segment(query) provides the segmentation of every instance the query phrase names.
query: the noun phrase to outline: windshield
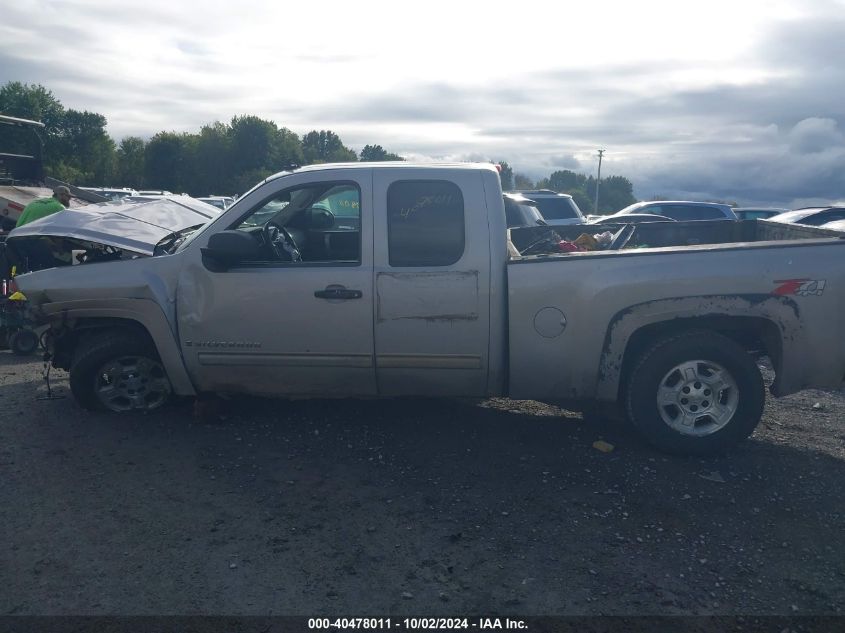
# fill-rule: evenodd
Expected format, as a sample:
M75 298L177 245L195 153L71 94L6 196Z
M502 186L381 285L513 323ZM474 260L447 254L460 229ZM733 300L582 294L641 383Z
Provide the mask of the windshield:
M155 247L153 253L155 255L168 254L172 254L178 251L181 246L194 234L207 225L202 224L190 227L172 234L161 240Z

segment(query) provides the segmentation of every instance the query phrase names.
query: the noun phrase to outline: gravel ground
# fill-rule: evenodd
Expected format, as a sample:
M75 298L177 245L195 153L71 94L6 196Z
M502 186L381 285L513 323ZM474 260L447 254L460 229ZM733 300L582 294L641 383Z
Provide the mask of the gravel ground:
M87 414L70 397L65 373L54 374L55 400L37 400L47 394L39 363L0 352L0 499L3 533L0 561L0 614L294 614L301 615L632 614L842 614L845 609L845 430L842 392L807 392L769 403L756 435L728 456L712 459L669 458L644 446L630 430L610 422L585 424L577 414L536 403L496 399L480 402L405 400L381 401L236 401L198 420L187 403L150 415ZM616 447L603 453L591 445L600 438Z

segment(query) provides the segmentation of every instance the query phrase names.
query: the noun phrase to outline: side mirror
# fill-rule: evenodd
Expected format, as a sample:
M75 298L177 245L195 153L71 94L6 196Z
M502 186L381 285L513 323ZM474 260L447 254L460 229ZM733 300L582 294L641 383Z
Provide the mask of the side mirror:
M207 247L201 248L203 260L207 267L215 272L221 272L226 270L230 267L244 261L255 261L260 259L260 246L253 236L242 231L234 230L225 230L210 236Z

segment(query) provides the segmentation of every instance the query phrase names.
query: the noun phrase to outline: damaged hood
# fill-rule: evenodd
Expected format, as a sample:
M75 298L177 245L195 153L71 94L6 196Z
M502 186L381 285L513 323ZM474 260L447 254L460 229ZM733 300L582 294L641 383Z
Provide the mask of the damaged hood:
M10 233L7 239L12 242L17 238L45 236L71 238L127 250L151 256L157 244L169 236L189 228L206 224L216 218L222 211L215 207L187 196L176 196L141 202L108 202L67 209L17 228Z

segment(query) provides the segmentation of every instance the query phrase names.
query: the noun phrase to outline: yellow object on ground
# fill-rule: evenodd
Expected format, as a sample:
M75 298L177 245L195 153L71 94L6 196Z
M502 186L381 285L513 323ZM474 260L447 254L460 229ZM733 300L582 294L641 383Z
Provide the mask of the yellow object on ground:
M591 445L596 449L602 452L607 453L612 452L615 446L602 440L597 440Z
M8 297L8 300L15 301L25 301L27 300L25 295L21 292L17 291Z

